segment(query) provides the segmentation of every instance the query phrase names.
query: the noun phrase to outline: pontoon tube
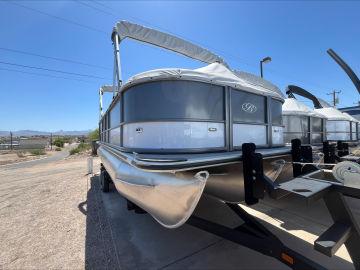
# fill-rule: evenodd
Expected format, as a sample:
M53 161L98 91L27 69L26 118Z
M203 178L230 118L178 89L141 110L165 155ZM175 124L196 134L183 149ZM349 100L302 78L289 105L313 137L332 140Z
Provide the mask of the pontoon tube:
M175 228L184 224L193 212L202 194L209 175L207 171L202 171L191 177L185 174L179 173L161 173L144 171L129 164L118 157L100 145L98 152L102 162L113 181L118 192L137 205L149 213L162 225L168 228Z

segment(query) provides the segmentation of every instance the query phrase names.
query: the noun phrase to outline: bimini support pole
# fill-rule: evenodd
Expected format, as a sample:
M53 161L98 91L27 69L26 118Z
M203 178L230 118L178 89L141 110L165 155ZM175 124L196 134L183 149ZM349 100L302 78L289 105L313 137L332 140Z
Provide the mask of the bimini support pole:
M103 92L101 87L99 90L99 121L101 121L103 113L102 111L103 105Z
M119 42L120 42L118 34L115 31L113 34L114 54L114 72L113 91L113 98L118 93L122 84L121 69L120 55L119 46Z
M104 93L109 93L113 92L114 88L113 85L102 85L99 90L99 115L100 121L103 115L103 97Z

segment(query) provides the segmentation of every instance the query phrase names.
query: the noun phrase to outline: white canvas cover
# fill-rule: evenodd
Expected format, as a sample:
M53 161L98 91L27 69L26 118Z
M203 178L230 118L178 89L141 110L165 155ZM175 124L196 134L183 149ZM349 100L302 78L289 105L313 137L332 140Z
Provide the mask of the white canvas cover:
M270 90L279 94L283 97L284 97L282 93L279 88L270 82L256 75L249 73L241 71L233 70L234 73L240 78L249 82L251 82L251 84L257 85Z
M224 65L219 63L214 63L195 70L174 68L159 69L143 72L132 77L124 84L121 90L122 91L135 84L149 81L165 79L167 80L171 79L182 80L190 80L210 83L225 86L229 86L253 93L263 95L270 95L284 101L284 96L279 88L264 80L254 75L242 72L235 73Z
M114 28L113 33L118 35L121 41L126 38L129 38L164 48L171 51L181 54L194 59L210 64L215 62L222 63L226 66L227 65L222 58L207 50L199 46L193 44L187 41L172 35L153 29L136 24L125 21L119 21Z
M325 116L320 113L316 111L315 111L301 102L294 98L287 98L282 106L282 114L285 115L291 115L308 116L324 118L326 118Z
M348 117L349 120L356 123L360 123L360 121L355 118L349 114L345 112L342 113L347 117Z
M350 121L349 118L340 111L333 107L326 107L328 108L315 109L315 111L321 114L326 116L327 120L339 120Z

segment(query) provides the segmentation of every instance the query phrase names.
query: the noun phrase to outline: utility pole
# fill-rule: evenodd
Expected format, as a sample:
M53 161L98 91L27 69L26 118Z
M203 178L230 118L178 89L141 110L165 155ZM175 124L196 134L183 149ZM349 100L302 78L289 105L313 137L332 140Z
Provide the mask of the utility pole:
M336 104L340 102L338 102L339 100L340 99L336 98L336 94L340 94L342 92L340 91L333 90L332 92L326 94L328 95L332 95L333 97L333 106L336 107Z
M51 152L52 150L52 146L53 142L52 137L52 132L50 135L50 142Z
M10 130L10 149L13 150L13 134Z

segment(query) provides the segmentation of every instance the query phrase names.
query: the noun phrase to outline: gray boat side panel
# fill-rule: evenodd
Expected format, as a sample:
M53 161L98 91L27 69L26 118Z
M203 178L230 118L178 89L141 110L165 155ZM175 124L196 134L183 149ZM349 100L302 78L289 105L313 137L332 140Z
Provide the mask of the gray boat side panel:
M203 171L195 174L186 172L172 173L164 172L160 173L144 171L133 166L117 157L102 146L99 146L98 153L101 158L102 163L111 177L118 192L137 205L149 213L162 225L168 228L175 228L184 224L191 215L195 208L203 192L208 177L208 173Z
M155 119L195 119L221 121L225 121L224 95L225 96L223 87L206 83L189 81L174 80L172 81L159 81L136 85L124 92L123 101L126 106L124 106L124 122L136 122L151 121Z

